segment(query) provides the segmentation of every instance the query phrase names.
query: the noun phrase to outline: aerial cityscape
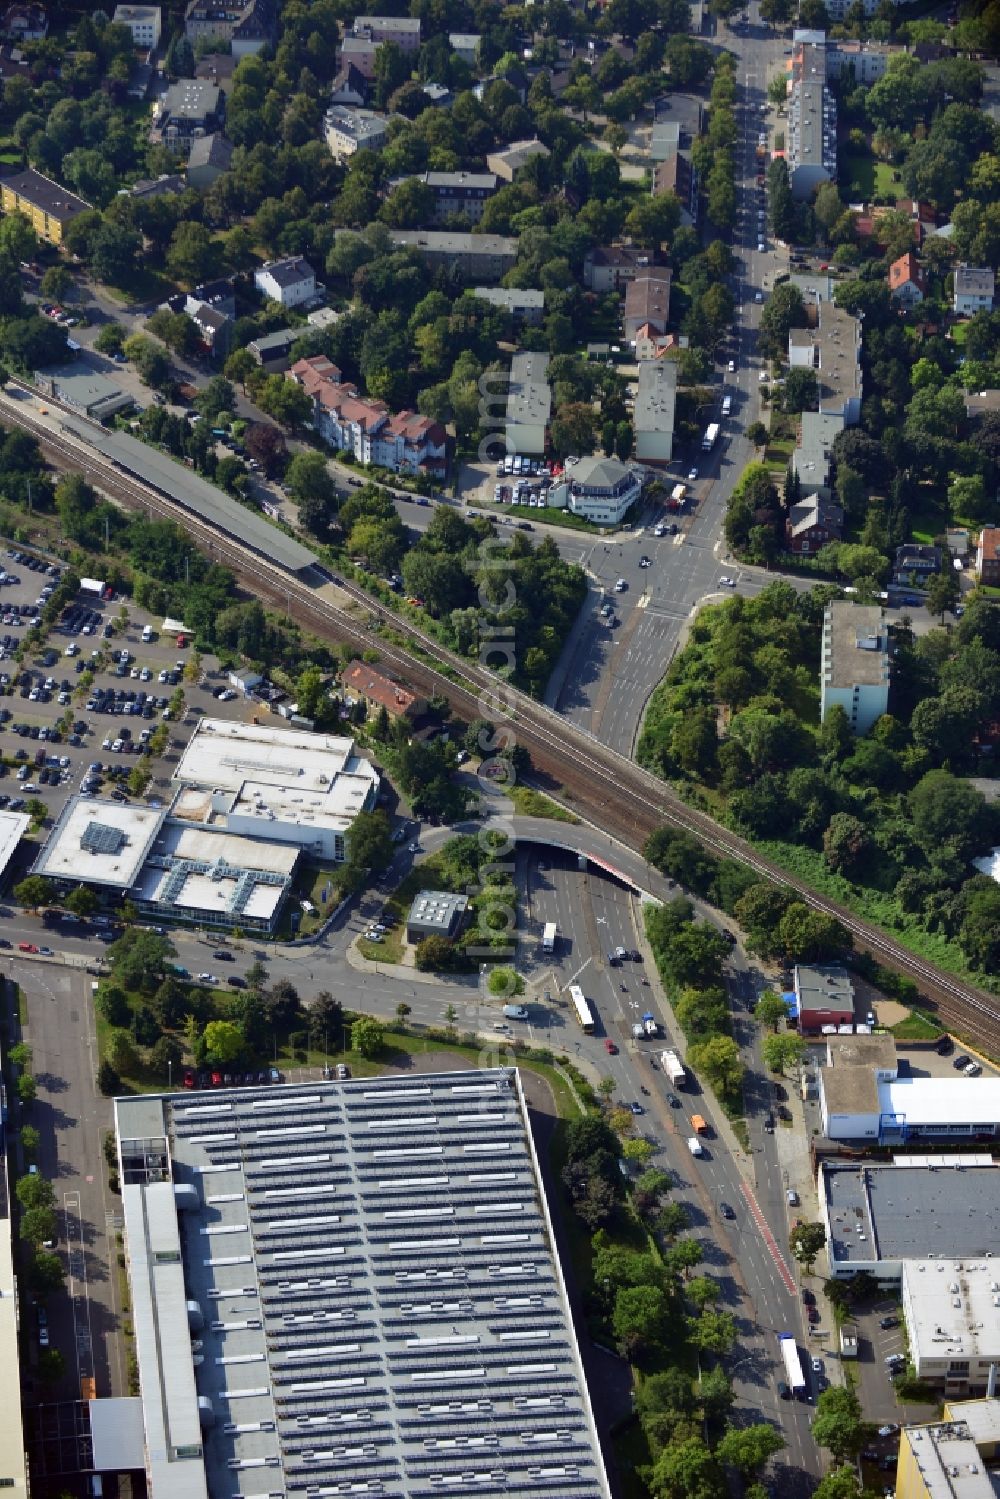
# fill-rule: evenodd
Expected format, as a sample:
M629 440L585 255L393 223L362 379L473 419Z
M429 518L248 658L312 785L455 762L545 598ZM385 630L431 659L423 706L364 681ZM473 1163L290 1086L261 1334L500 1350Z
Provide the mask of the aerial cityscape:
M400 0L366 15L343 0L175 0L163 5L30 1L0 7L0 775L0 1350L0 1488L24 1499L466 1499L995 1499L1000 1489L1000 238L1000 8L987 0Z

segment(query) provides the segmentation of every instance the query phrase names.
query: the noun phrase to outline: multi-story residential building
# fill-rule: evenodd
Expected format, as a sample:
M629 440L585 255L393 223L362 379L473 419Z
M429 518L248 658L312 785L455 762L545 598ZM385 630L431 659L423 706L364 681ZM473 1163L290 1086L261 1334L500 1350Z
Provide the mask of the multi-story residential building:
M922 584L941 571L942 563L941 550L938 546L910 543L897 547L894 563L894 578L898 581Z
M536 138L514 142L498 151L488 154L486 160L488 169L506 182L512 182L529 161L539 156L548 157L550 153L545 145Z
M646 267L643 273L627 284L625 291L623 322L623 335L625 343L634 344L641 329L647 329L647 336L665 334L669 318L672 272L668 267Z
M449 172L426 171L413 178L428 187L434 198L433 219L437 222L444 222L456 215L462 215L475 223L481 219L487 202L497 190L498 178L493 172L477 173L463 171ZM390 190L410 178L397 178L388 184Z
M840 540L842 535L844 512L838 503L817 493L791 506L786 523L786 545L789 551L797 555L813 555L830 542Z
M901 52L901 48L878 43L828 39L826 45L826 76L828 81L836 84L845 81L851 86L871 85L885 75L890 58ZM832 0L836 5L840 0Z
M19 212L30 221L39 237L52 244L60 245L67 225L81 213L91 209L91 205L50 179L31 169L0 178L0 207L4 213Z
M192 142L187 162L186 173L188 185L202 191L207 190L231 165L234 148L231 142L220 132L214 132L208 135L196 137Z
M655 253L638 247L621 245L595 247L586 253L583 268L583 279L585 288L600 294L621 291L639 276L647 275L652 267L658 266L661 262Z
M536 289L524 289L492 287L475 287L472 294L512 317L516 322L528 325L537 325L541 323L544 311L544 292Z
M354 67L370 84L374 80L378 44L369 37L346 34L340 46L339 53L339 62L341 73L345 67Z
M993 270L988 268L976 268L962 265L957 267L954 273L953 310L957 315L970 316L982 311L988 312L992 310L995 290L995 275Z
M210 134L221 128L224 116L224 94L218 86L204 79L181 79L171 85L155 108L150 138L155 143L161 142L169 146L186 145L198 137Z
M375 151L381 150L386 143L389 117L371 110L343 105L332 105L325 114L323 124L324 137L328 148L336 161L345 162L358 151L363 149Z
M862 384L861 359L861 321L832 302L817 301L812 309L816 319L815 327L790 330L788 350L790 366L814 369L817 376L820 414L843 417L844 425L855 425L860 419Z
M797 444L792 455L792 468L798 480L799 498L806 499L817 495L828 500L830 493L833 444L845 425L842 415L808 411L801 414Z
M635 457L640 462L656 465L666 465L672 458L675 415L677 376L677 365L673 359L645 359L638 363L638 385L633 411L633 425L635 437Z
M185 15L185 33L192 42L208 39L230 44L232 55L237 58L257 53L273 38L275 27L275 0L190 0Z
M670 192L677 198L681 208L681 224L687 227L693 227L697 219L698 203L698 175L689 156L679 150L657 163L653 175L652 191L654 196Z
M315 272L303 256L291 256L277 261L267 262L253 274L255 286L267 299L277 302L284 308L292 308L311 301L316 297L317 289Z
M0 19L0 34L17 43L42 40L46 37L48 28L48 18L46 8L40 4L30 3L30 0L20 0L5 9Z
M362 398L353 384L343 381L339 368L323 355L297 361L289 374L313 399L311 425L332 448L352 453L357 461L366 466L374 465L399 473L445 475L447 467L447 434L440 424L411 411L391 415L384 403Z
M547 428L551 412L551 392L547 376L549 354L534 352L522 352L514 355L511 364L506 411L505 435L507 451L512 454L541 455L545 451Z
M1000 528L992 527L984 527L981 532L976 554L976 572L981 583L988 586L1000 586Z
M820 678L822 722L835 704L843 707L853 732L864 735L887 709L890 678L890 650L885 613L880 607L858 605L849 600L834 600L827 605L824 616Z
M475 68L477 63L478 47L481 39L480 34L451 32L448 39L450 48L455 55L471 69Z
M890 266L888 276L890 294L894 302L906 308L911 308L923 301L926 289L925 275L913 252L908 252L895 260Z
M148 50L158 46L161 34L161 10L160 6L120 4L115 7L112 19L114 23L127 26L131 32L136 47Z
M792 59L792 82L789 96L786 157L792 194L800 200L808 199L820 184L836 179L836 145L837 123L835 99L827 84L825 33L797 31Z
M352 28L353 35L374 42L376 46L393 43L406 55L414 54L419 50L421 38L421 20L407 17L364 15L355 17Z
M488 284L500 280L515 264L518 239L506 236L453 231L409 230L396 230L391 232L392 241L400 248L414 249L432 268L441 267L455 270L465 282Z

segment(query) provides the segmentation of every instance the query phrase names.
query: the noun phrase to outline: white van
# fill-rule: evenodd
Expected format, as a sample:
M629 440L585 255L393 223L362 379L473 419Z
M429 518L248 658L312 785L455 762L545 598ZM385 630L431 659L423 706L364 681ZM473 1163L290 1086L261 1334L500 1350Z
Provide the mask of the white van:
M146 624L143 629L141 636L143 643L150 643L153 638L153 630L151 624Z
M722 406L722 413L723 417L727 417L731 414L732 406L732 398L730 395L726 395L723 399Z
M697 1157L703 1156L704 1150L700 1140L695 1136L690 1136L687 1141L687 1146L692 1156Z

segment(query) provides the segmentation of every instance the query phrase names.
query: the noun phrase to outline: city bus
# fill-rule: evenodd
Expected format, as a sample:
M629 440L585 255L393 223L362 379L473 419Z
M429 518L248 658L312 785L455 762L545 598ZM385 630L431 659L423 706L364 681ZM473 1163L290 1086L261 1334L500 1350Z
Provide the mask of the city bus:
M580 986L574 984L569 986L569 995L577 1019L583 1031L588 1034L593 1034L595 1030L595 1018L592 1010Z

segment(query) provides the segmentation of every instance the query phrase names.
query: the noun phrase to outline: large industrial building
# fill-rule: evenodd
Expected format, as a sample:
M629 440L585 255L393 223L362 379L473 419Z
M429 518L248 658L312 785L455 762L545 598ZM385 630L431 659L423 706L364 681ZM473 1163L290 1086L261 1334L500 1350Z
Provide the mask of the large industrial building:
M374 1495L427 1499L444 1494L609 1499L609 1491L518 1075L499 1069L117 1100L115 1106L125 1240L145 1434L149 1499L230 1499L282 1495Z
M949 1401L944 1405L942 1421L919 1426L904 1426L901 1432L895 1487L896 1499L995 1499L996 1491L994 1474L1000 1443L1000 1399L987 1398L967 1401Z

